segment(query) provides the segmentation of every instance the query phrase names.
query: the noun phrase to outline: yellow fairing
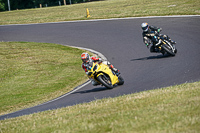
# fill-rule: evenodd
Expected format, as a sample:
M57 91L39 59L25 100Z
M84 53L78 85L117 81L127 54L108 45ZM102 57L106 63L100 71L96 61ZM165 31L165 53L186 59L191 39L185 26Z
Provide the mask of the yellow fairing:
M113 73L110 68L106 65L102 63L100 64L93 62L92 66L90 67L92 68L87 71L90 73L89 77L95 79L96 81L95 76L97 77L101 75L105 74L109 75L110 79L111 79L112 85L117 84L119 81L117 76L113 74Z

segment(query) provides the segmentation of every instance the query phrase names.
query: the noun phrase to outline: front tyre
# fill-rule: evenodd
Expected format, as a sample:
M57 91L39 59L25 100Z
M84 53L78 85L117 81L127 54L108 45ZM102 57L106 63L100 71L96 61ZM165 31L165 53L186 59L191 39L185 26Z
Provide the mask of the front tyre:
M176 48L174 52L177 53L177 49Z
M163 45L162 48L169 54L173 56L175 56L175 53L165 45Z
M106 88L111 89L113 88L113 86L109 77L103 77L106 75L99 75L97 78L98 81L106 87Z
M119 81L118 85L123 85L124 84L124 80L121 75L120 77L119 75L118 79Z

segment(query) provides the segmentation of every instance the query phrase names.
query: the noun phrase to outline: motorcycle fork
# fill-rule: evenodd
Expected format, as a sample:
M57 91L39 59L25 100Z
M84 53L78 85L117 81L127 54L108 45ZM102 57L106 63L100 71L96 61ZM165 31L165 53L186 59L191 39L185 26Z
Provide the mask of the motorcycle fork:
M103 76L106 80L107 82L108 80L110 85L111 83L111 82L109 78L103 74Z
M172 44L167 41L162 43L167 44L167 46L170 50L171 48L174 53L175 49Z

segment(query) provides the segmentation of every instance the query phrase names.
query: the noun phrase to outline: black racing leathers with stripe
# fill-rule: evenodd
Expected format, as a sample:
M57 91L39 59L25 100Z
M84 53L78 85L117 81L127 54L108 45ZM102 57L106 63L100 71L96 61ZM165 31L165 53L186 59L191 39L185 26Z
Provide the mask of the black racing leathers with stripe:
M151 26L150 25L147 32L143 32L142 34L143 38L143 42L147 45L150 45L151 43L152 38L157 34L158 34L158 30L161 29L159 27Z

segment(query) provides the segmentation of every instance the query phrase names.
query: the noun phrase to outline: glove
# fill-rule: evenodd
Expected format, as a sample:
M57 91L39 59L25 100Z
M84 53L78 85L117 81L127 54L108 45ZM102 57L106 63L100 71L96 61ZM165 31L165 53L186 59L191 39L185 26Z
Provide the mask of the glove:
M146 44L147 48L149 48L149 44L147 42Z
M158 33L162 31L162 28L160 28L156 31L158 31Z

